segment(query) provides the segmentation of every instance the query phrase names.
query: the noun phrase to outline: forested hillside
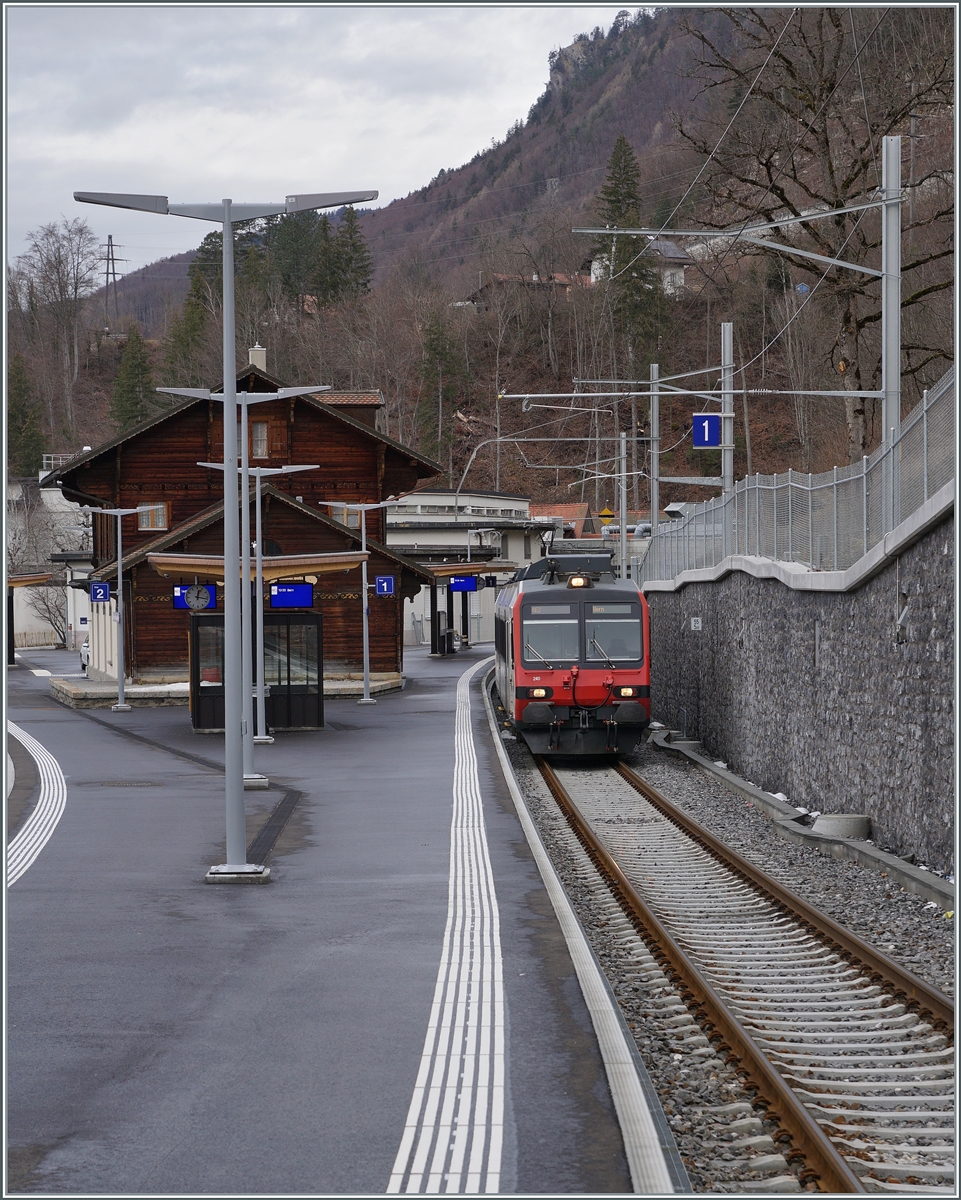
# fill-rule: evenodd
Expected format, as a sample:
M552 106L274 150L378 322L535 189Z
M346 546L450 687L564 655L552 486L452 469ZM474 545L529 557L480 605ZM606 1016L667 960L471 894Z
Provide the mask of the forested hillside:
M596 29L549 56L549 87L501 141L380 210L273 219L239 231L236 258L238 363L255 342L267 347L269 370L289 383L319 381L344 389L379 388L387 399L389 433L439 460L455 484L481 442L469 482L551 498L611 502L611 438L622 428L631 432L635 507L646 505L645 400L550 399L526 405L511 395L619 390L576 381L647 379L655 362L662 378L718 365L721 321L734 322L737 375L736 471L822 470L860 456L880 440L879 405L854 394L880 386L880 289L875 277L725 239L671 237L671 229L712 228L857 205L877 196L882 138L903 135L903 407L906 412L953 359L953 17L949 9L723 9L622 13L608 31ZM94 442L153 410L156 386L216 382L220 375L219 235L210 235L193 255L155 265L157 276L187 269L183 282L151 288L150 268L120 285L121 323L145 334L120 341L102 336L105 309L93 239L76 223L37 231L33 250L13 266L9 345L17 359L18 421L9 445L67 451ZM781 228L779 240L820 255L878 267L880 226L876 209ZM669 396L662 403L663 474L718 473L713 455L689 449L690 414L703 402ZM59 237L80 248L74 290L57 283L48 252ZM573 228L658 228L674 243L579 234ZM683 286L675 286L657 249L686 251ZM805 387L851 392L847 398L809 398L757 393ZM662 488L662 501L707 498L709 488ZM508 437L584 439L511 443ZM712 389L716 373L697 378Z

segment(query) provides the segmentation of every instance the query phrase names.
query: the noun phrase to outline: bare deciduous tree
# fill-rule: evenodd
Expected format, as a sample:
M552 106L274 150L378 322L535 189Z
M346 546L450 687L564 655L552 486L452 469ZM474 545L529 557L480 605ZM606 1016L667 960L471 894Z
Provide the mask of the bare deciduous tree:
M676 121L681 137L709 159L701 181L713 205L710 223L720 226L742 219L770 220L848 206L873 197L880 184L881 143L885 136L909 131L911 113L923 115L931 135L950 123L953 92L953 15L947 10L914 7L866 9L821 8L721 10L734 34L734 52L724 37L709 35L690 17L684 27L700 46L693 69L703 81L701 92L717 100L712 115ZM845 390L851 462L865 453L868 439L864 398L854 393L878 386L880 358L863 335L880 321L878 285L853 272L789 258L793 270L823 278L819 292L832 298L836 313L836 338L828 353ZM902 308L908 309L951 287L952 198L938 182L951 167L936 136L922 153L925 162L911 181L918 203L912 205L914 238L904 262ZM876 266L880 239L880 218L851 211L826 220L803 221L779 232L781 240L827 257ZM950 344L913 347L906 366L910 372L934 362L940 370L951 356Z
M59 223L51 222L28 234L28 251L17 258L11 277L11 302L13 313L28 341L34 343L44 358L58 363L60 414L68 432L73 434L75 427L74 395L81 359L80 344L84 303L96 288L102 253L96 236L84 219L63 220ZM48 390L48 418L52 429L55 423L54 395Z

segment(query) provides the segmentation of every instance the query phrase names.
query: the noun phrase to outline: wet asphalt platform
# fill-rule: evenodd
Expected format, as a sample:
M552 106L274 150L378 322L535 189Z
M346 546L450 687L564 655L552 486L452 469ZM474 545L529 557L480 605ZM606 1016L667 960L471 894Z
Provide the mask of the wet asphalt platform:
M208 1194L382 1194L386 1192L615 1193L633 1189L600 1053L568 952L495 757L480 688L486 667L461 686L461 721L457 720L458 679L491 653L486 645L442 660L407 651L407 687L367 708L350 699L325 700L326 729L285 735L256 751L256 768L271 777L271 791L246 793L249 842L285 795L303 793L267 861L273 878L267 886L204 886L207 867L224 860L223 740L191 733L187 708L73 711L50 700L48 679L31 671L78 672L76 654L27 651L8 675L8 718L53 754L67 782L64 812L40 854L6 892L8 1002L7 1081L9 1193ZM16 746L17 783L9 818L22 824L40 785ZM473 805L483 813L487 848L479 843ZM452 811L462 830L452 863Z

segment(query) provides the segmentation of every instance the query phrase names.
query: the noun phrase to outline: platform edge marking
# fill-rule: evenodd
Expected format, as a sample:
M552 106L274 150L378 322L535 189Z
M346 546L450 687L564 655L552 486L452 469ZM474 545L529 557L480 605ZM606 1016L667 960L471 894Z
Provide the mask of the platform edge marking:
M7 720L8 733L18 741L36 762L40 781L40 795L33 812L7 848L6 867L8 888L20 878L35 861L51 837L64 812L67 792L65 778L57 760L44 746L14 723Z
M499 915L487 840L471 717L470 686L473 675L490 664L489 657L463 672L457 684L447 923L428 1028L412 1099L386 1192L462 1192L465 1160L469 1159L465 1192L498 1190L500 1177L504 1102L503 1071L504 1045L504 1007Z
M560 924L594 1028L621 1130L635 1194L649 1195L674 1194L677 1190L662 1149L648 1103L629 1048L626 1044L622 1023L612 1006L614 1002L605 981L600 978L599 969L582 929L528 811L502 742L486 684L482 690L494 747L520 822Z

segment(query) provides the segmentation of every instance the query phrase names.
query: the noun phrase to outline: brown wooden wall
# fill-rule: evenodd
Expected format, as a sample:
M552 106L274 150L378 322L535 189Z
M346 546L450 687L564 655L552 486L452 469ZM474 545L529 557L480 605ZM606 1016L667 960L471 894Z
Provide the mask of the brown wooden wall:
M151 502L168 505L167 528L172 529L223 498L223 472L198 466L199 461L220 461L223 454L223 416L220 402L200 401L80 466L65 476L68 484L112 507L134 507ZM403 452L387 446L365 430L356 428L303 400L269 401L249 409L248 451L254 420L268 423L268 457L251 460L251 465L275 466L318 463L319 470L272 478L273 485L317 509L321 500L345 503L370 503L413 489L424 473ZM139 530L137 516L123 518L125 554L157 536L157 530ZM115 554L110 532L95 528L94 554L98 563L111 561ZM383 541L384 510L374 510L367 515L368 536Z
M173 609L172 585L193 583L193 576L162 576L146 563L132 569L131 635L132 643L131 659L134 673L164 669L187 672L189 611ZM314 610L323 613L324 659L326 669L360 671L363 664L362 647L361 569L320 574L314 587ZM403 595L418 591L420 578L385 555L372 554L368 562L368 578L372 588L376 574L389 574L395 576L395 597L381 597L371 594L369 622L370 668L376 672L401 671L403 648ZM357 541L268 496L264 499L270 515L264 535L278 541L284 553L326 553L357 549ZM183 552L222 554L223 526L218 520L174 548ZM269 584L265 589L265 605L269 610ZM218 609L222 611L223 595L218 589Z

